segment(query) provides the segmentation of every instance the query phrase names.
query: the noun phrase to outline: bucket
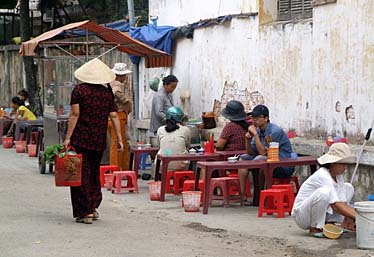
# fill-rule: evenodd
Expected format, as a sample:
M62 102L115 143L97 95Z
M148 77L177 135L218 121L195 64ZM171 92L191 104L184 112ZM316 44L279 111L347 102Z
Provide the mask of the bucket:
M364 201L362 202L358 202L354 203L354 207L356 212L356 239L357 247L365 249L374 249L374 202L368 201Z
M28 146L27 144L28 153L29 157L36 157L36 145L34 144L29 144Z
M201 191L183 191L182 193L184 208L185 212L199 212L200 206L201 195Z
M2 137L2 140L3 148L12 148L13 144L13 137Z
M150 198L151 201L160 201L161 187L161 181L158 181L154 182L150 182L148 183Z
M26 149L26 141L14 141L16 148L16 153L24 153Z

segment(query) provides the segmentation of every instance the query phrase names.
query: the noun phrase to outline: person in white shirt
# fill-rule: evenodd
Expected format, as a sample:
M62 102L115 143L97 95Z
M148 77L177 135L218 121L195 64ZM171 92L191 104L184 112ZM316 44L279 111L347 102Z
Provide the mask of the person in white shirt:
M318 161L321 166L318 170L303 183L296 197L292 211L296 224L302 229L309 229L309 233L313 236L318 237L323 237L322 230L323 226L327 223L341 223L344 228L354 230L355 212L354 208L349 205L354 193L354 187L349 183L345 183L343 175L347 169L347 165L355 163L356 159L352 154L348 145L344 143L336 143L332 145L327 153L318 158Z
M185 116L181 108L177 106L173 106L167 109L166 116L166 125L162 126L158 128L157 133L159 149L158 154L164 154L168 155L175 154L187 154L191 145L191 134L189 128L183 125L183 121ZM187 170L189 162L184 161L171 161L168 166L168 170Z

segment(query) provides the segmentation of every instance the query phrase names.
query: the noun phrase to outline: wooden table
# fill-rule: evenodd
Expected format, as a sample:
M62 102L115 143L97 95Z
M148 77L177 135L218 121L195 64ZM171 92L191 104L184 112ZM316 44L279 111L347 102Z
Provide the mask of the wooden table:
M36 128L43 127L43 120L37 120L33 123L28 121L25 122L25 132L24 130L25 135L24 139L25 139L27 144L31 144L32 142L31 138L33 130L33 128Z
M317 158L318 157L310 156L301 156L303 157L299 157L296 159L280 159L280 161L276 161L266 162L268 163L268 167L267 174L265 172L265 180L266 186L267 188L271 188L272 184L273 175L273 170L277 167L286 167L299 166L310 165L312 175L316 171L316 167L318 163Z
M218 171L234 169L262 169L268 177L268 165L267 161L255 160L249 160L247 161L238 161L234 163L230 163L226 161L219 161L209 162L201 161L197 163L197 173L195 179L195 190L197 190L199 177L201 169L205 169L205 174L204 189L205 195L204 193L203 210L203 214L208 214L209 200L209 192L212 173L217 170Z
M38 119L34 120L14 120L15 130L14 140L17 141L21 139L20 137L21 131L20 131L22 126L24 129L26 126L26 124L39 125L43 125L43 119ZM25 134L23 140L26 140L26 136Z
M137 175L138 175L138 173L140 157L141 154L150 154L154 157L157 153L159 149L158 147L144 148L139 148L136 146L131 146L130 149L130 153L129 170L134 170Z
M200 154L185 154L171 155L169 156L162 154L157 155L156 167L155 172L155 181L159 181L160 167L161 162L162 160L161 182L161 192L160 201L165 201L166 181L168 168L168 164L172 161L196 161L221 160L222 156L216 153L207 153L202 155ZM196 178L199 178L198 174L196 174Z

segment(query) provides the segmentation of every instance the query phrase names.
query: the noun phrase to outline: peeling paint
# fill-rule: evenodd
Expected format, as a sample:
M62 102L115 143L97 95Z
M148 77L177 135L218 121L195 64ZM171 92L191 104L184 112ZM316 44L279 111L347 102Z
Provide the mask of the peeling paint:
M312 20L294 21L287 23L274 22L263 26L263 21L271 21L276 1L256 0L235 0L226 2L218 8L218 1L208 0L203 2L196 0L189 0L189 6L200 6L199 10L188 10L185 3L183 11L170 0L163 0L166 4L158 10L160 14L159 25L169 25L180 24L187 20L193 22L201 19L214 17L211 10L220 10L221 14L241 12L250 6L255 7L250 11L258 10L259 15L253 19L233 19L228 25L203 28L195 30L193 40L178 40L175 45L176 56L173 71L180 80L178 87L191 89L191 116L197 116L204 110L211 109L216 98L224 107L224 101L236 97L236 93L247 91L249 99L251 92L259 91L271 111L270 118L285 129L294 128L298 134L316 138L338 133L349 136L349 142L359 142L374 117L373 105L374 99L373 85L374 81L374 37L372 32L374 28L374 1L338 1L334 4L322 5L314 9ZM347 122L344 110L351 104L354 108L355 117L354 124ZM235 83L235 93L224 93L228 84ZM162 0L150 0L153 6ZM336 101L340 102L340 113L336 108ZM252 108L248 102L246 109ZM191 63L187 70L186 63Z

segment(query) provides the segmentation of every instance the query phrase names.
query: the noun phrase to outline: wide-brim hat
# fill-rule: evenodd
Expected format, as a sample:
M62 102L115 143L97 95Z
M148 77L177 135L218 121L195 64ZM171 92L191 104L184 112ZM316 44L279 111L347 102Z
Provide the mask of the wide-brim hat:
M107 65L98 59L94 59L84 64L80 67L74 72L74 77L81 81L92 84L106 84L112 82L116 78L114 73L112 71Z
M232 100L227 103L226 107L222 109L221 114L226 118L232 121L239 121L247 119L248 116L244 110L244 107L242 103L238 101L234 100Z
M131 74L132 72L131 70L127 69L127 64L123 63L115 63L114 68L113 66L112 71L117 75L122 75Z
M351 164L356 162L356 158L352 153L349 146L347 144L343 143L334 143L330 148L328 152L317 159L319 164L324 165L324 164L333 163L338 163Z

